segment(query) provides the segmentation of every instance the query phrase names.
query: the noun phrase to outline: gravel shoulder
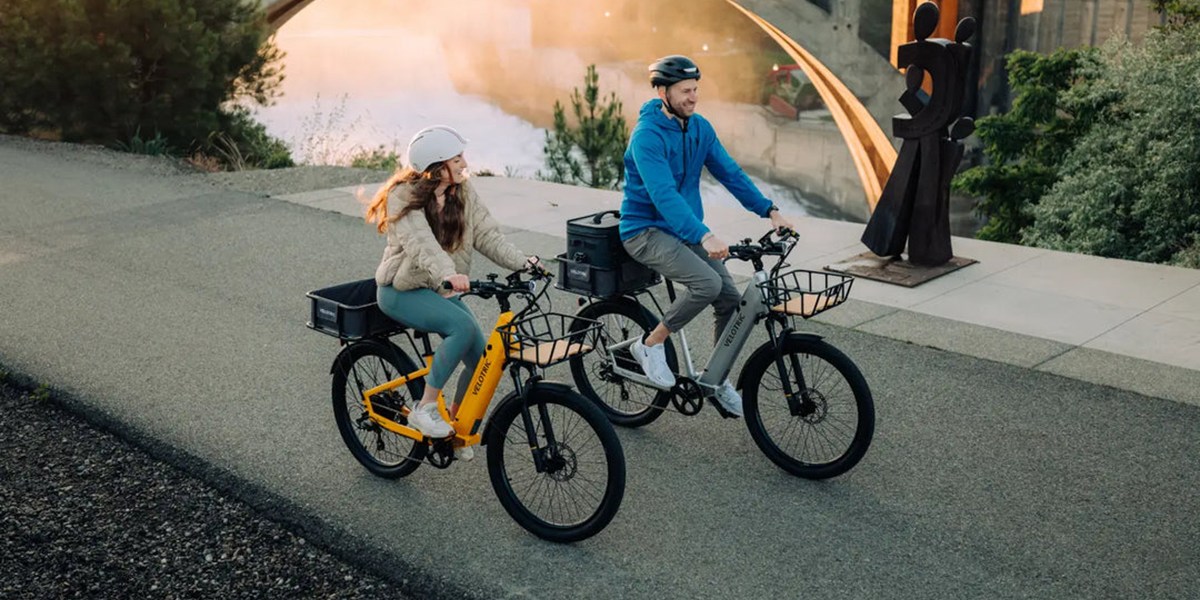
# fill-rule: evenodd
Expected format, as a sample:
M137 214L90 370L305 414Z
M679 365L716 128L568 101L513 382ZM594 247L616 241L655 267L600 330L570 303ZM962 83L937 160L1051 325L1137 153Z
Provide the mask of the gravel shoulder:
M239 501L68 412L42 390L24 391L0 382L0 556L0 597L14 599L85 597L177 598L186 597L254 598L289 597L409 599L395 586L335 557Z

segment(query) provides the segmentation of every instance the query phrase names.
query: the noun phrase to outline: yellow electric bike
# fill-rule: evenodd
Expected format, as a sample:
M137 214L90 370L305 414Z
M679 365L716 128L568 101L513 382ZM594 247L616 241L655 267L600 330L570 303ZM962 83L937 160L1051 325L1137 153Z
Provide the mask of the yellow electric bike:
M439 396L439 410L455 431L448 438L430 439L407 424L407 416L421 398L434 351L428 333L408 329L386 317L376 306L374 280L354 282L308 293L313 300L310 328L338 337L345 345L332 364L332 402L338 430L351 453L370 473L387 479L407 476L423 463L445 469L455 462L455 448L483 444L491 484L501 504L517 523L539 537L556 542L571 542L588 538L605 528L618 511L625 490L625 459L619 439L600 409L566 385L543 380L544 369L594 350L601 326L594 322L590 334L579 335L578 317L543 311L538 304L548 289L550 274L541 270L526 277L519 271L500 281L494 273L485 281L472 281L469 294L498 301L501 311L456 415L449 415L444 397ZM503 375L507 370L516 389L502 398L490 415L486 414ZM403 337L424 363L420 366L395 339ZM528 305L514 313L509 299L523 297ZM576 331L566 331L574 322Z

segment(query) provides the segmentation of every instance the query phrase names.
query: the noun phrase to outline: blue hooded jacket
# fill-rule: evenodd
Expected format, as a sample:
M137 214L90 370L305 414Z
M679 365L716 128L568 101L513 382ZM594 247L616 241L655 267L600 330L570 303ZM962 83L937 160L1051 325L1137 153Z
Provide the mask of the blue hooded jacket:
M709 122L697 113L690 117L686 131L677 120L663 113L661 99L653 99L643 105L624 156L625 172L624 196L621 208L620 238L627 241L645 228L654 227L672 234L687 243L697 244L710 230L703 222L704 213L699 186L702 167L707 167L710 173L727 188L742 205L756 214L766 217L772 205L724 149Z

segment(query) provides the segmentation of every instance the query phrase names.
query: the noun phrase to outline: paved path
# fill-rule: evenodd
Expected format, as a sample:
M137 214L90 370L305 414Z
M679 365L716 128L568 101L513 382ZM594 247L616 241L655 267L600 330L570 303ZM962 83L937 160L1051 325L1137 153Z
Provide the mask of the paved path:
M0 145L0 363L71 393L82 409L122 424L127 435L178 448L180 464L236 484L244 495L315 540L419 591L519 598L915 598L1195 598L1200 592L1199 407L1166 398L1196 370L1093 349L1075 342L1016 335L882 302L883 288L855 284L862 302L839 310L849 323L813 322L811 327L854 358L869 378L879 406L876 440L864 461L848 475L820 484L786 476L762 457L739 422L721 421L710 410L690 419L670 414L646 429L620 432L629 463L628 496L612 525L598 537L570 547L543 543L513 524L492 496L483 460L443 470L423 468L400 482L377 480L358 467L341 445L328 408L328 368L338 345L304 328L309 289L369 275L382 243L361 221L315 206L231 191L195 179L138 170L116 171L85 158ZM563 222L549 203L562 191L495 179L488 202L512 225L519 244L546 257L562 246L562 237L539 232L536 220ZM1094 369L1156 370L1175 378L1157 398L1054 373L1045 359L1022 365L1021 356L1098 357ZM1165 295L1149 312L1196 290L1192 284ZM813 243L843 226L805 227ZM481 319L492 319L495 308L475 300ZM523 201L519 222L504 203ZM998 269L982 251L966 254Z
M956 255L975 259L980 262L911 289L860 278L853 285L850 306L820 315L817 320L891 338L1165 398L1200 405L1200 270L1117 260L956 237L952 240ZM564 238L566 219L601 210L619 208L621 194L534 181L500 178L475 178L475 183L499 219L523 230ZM863 225L812 218L800 218L801 242L789 261L795 266L817 270L867 251L860 241ZM707 221L728 241L744 237L758 238L766 230L766 221L736 207L708 206ZM280 199L355 216L363 210L355 198L358 188L346 187L284 196ZM729 263L733 272L748 275L748 265Z

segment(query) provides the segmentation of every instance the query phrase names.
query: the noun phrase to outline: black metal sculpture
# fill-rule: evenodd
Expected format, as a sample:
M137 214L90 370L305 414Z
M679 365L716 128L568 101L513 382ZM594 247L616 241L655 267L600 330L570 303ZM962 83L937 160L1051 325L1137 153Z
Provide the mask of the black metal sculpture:
M915 9L913 21L916 40L898 47L898 63L906 66L906 90L899 100L908 112L893 118L893 134L903 139L899 155L862 237L863 243L878 256L895 257L903 253L907 241L909 263L925 266L941 266L952 258L949 224L949 184L963 155L962 140L974 132L974 122L970 117L956 118L961 114L971 46L965 42L975 34L975 20L967 16L957 24L954 41L939 38L927 39L937 28L941 13L935 3L927 2ZM931 94L926 94L921 88L925 73L932 79Z

